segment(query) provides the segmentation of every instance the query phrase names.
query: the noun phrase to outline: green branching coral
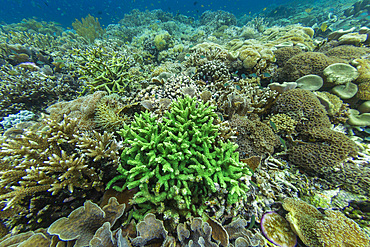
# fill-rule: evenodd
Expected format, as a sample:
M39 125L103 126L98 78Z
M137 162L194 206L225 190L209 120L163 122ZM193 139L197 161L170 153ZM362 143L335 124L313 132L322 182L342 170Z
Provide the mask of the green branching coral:
M227 204L233 204L242 199L248 189L247 177L253 174L246 164L239 162L239 154L235 151L238 146L230 142L225 143L216 139L219 134L218 126L212 123L217 116L214 112L215 107L199 102L194 98L187 97L180 99L172 104L170 111L165 112L164 117L160 119L148 112L137 115L131 125L127 125L118 133L124 138L124 142L129 145L122 153L122 162L118 169L120 174L109 182L107 188L111 187L117 180L125 180L123 187L113 186L118 191L138 187L139 191L134 195L133 202L140 208L134 212L134 218L142 218L147 211L154 211L175 217L182 215L187 217L193 214L202 215L206 207L206 202L212 193L223 193L227 198Z
M129 90L130 84L134 76L128 70L134 65L134 61L128 54L124 54L124 51L116 51L110 50L105 47L94 47L94 48L82 51L77 49L77 53L83 58L83 60L80 66L80 72L83 76L80 79L87 79L86 86L83 93L87 90L94 92L99 90L106 91L110 94L113 93L122 93Z

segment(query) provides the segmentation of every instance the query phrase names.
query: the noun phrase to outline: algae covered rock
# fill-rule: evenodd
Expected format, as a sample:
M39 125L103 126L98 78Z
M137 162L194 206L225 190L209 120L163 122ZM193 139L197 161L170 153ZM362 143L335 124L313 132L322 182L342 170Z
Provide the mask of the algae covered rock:
M148 112L135 116L135 120L130 125L126 125L119 133L124 139L124 143L130 145L122 151L122 162L118 169L119 175L109 182L107 188L112 187L119 191L138 187L139 191L134 195L133 202L138 207L133 216L140 219L150 209L164 214L168 217L177 217L181 215L202 215L206 206L205 201L209 199L210 194L225 191L227 204L234 204L243 198L248 188L248 180L241 180L251 175L251 171L246 164L239 162L239 155L236 151L237 145L230 142L217 141L218 131L218 126L213 123L217 116L214 112L214 107L197 101L187 96L183 99L179 99L171 105L171 110L166 112L162 120ZM112 186L118 180L125 180L123 186Z

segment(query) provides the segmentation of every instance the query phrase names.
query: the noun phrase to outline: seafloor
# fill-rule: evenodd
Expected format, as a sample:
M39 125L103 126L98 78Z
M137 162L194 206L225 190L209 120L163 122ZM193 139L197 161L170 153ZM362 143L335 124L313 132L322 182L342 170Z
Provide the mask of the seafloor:
M370 0L356 2L332 1L273 6L253 16L247 14L238 17L227 11L205 11L198 20L181 14L174 15L161 10L145 11L133 10L118 23L103 28L96 17L89 16L71 23L73 28L64 29L58 23L26 19L19 23L1 24L0 35L0 113L2 129L0 145L0 205L1 209L0 246L251 246L334 246L370 246L370 53L369 22Z

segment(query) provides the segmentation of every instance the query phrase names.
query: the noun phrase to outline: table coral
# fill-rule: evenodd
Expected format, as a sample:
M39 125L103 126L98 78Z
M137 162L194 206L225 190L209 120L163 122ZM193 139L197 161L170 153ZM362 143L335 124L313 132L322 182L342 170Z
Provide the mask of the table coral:
M212 193L225 193L229 205L240 201L248 190L248 177L252 173L246 165L239 162L239 157L236 151L237 145L231 143L217 142L218 128L213 122L217 116L213 111L215 107L198 102L194 99L187 96L183 99L179 99L171 105L171 110L165 112L164 117L160 119L148 112L137 115L131 125L127 125L118 133L124 138L124 142L130 145L122 153L122 163L118 169L119 175L109 182L108 187L112 187L119 191L139 187L139 192L134 195L133 202L138 208L134 213L134 217L141 218L148 211L157 211L170 218L179 215L189 216L193 214L202 215L206 206L206 201ZM124 186L112 186L118 180L125 180Z

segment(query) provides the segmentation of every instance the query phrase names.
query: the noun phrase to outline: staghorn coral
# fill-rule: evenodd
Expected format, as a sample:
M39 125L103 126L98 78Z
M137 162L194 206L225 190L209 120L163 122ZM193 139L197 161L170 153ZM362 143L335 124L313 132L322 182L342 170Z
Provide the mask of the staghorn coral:
M89 91L93 92L101 90L106 91L110 94L111 93L123 94L128 92L135 77L128 71L134 64L133 58L124 50L119 51L102 46L98 46L85 50L76 50L77 54L82 57L79 68L80 72L82 75L81 79L86 79L86 86L84 89L83 93Z
M45 205L38 200L46 202L51 200L62 201L71 196L76 195L85 190L93 190L100 191L105 187L105 182L111 175L104 179L102 175L110 173L104 171L109 163L114 166L118 164L118 145L112 138L113 134L92 132L90 134L81 132L77 127L77 120L66 118L61 123L45 118L41 130L24 132L22 136L7 140L1 143L0 155L1 159L0 185L3 189L0 196L0 200L6 203L2 205L3 217L8 219L10 224L27 222L29 229L45 213L54 209L49 205ZM26 212L28 218L23 218ZM19 212L23 214L15 215ZM5 213L9 214L6 218Z
M119 133L130 146L124 149L122 156L123 163L118 168L119 175L109 182L108 186L120 191L126 189L139 188L133 199L136 209L133 213L134 218L141 218L146 211L163 213L165 218L176 218L180 216L202 215L206 207L205 201L207 201L210 194L224 191L228 205L241 201L248 189L247 177L252 173L245 164L239 162L238 153L235 153L237 146L231 143L215 142L218 135L217 125L212 124L216 117L213 106L198 102L186 95L184 99L179 99L171 105L171 110L165 112L163 118L159 120L149 112L137 115L131 125L127 125ZM124 186L112 186L118 180L125 180Z
M72 23L73 28L74 28L77 34L83 37L91 43L93 43L95 39L101 37L105 32L106 31L102 29L98 20L98 18L95 18L89 14L86 18L82 18L82 22L76 19L76 21Z
M289 212L286 217L290 223L292 228L297 234L299 236L303 243L309 246L316 246L320 247L329 246L346 246L353 247L358 246L364 247L370 245L370 238L354 221L346 217L340 211L325 210L325 215L321 214L315 207L301 200L292 198L285 198L283 204L284 209Z

